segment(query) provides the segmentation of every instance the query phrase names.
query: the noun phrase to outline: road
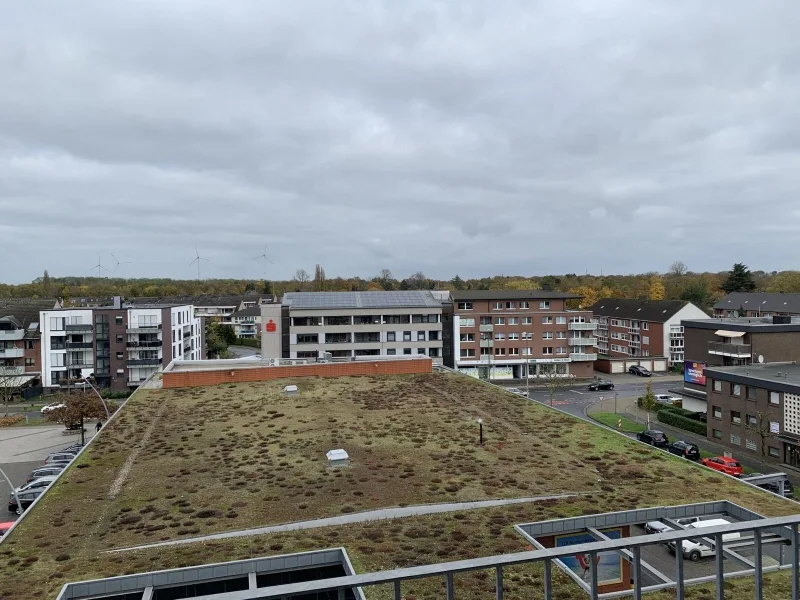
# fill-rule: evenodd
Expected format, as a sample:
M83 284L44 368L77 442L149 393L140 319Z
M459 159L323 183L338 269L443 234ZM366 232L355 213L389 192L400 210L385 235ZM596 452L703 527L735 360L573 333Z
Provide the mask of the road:
M244 346L237 346L233 345L228 347L228 351L232 358L241 358L246 357L253 356L257 353L257 349L252 347Z

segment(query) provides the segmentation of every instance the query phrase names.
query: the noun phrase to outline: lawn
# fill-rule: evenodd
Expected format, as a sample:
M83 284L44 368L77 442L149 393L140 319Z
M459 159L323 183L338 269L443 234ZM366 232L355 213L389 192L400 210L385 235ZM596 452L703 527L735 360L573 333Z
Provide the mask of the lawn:
M589 416L600 423L616 430L632 433L637 433L646 429L646 426L638 423L623 415L612 413L604 413L590 413ZM619 424L621 420L621 430Z
M744 486L666 453L653 451L611 432L461 376L435 374L376 378L305 379L175 390L140 390L0 549L0 577L3 600L54 597L65 581L344 545L358 572L523 550L526 542L512 530L515 523L648 506L727 499L768 515L792 514L796 505ZM210 533L338 515L389 506L545 495L571 491L577 495L569 499L204 543L107 555L104 550ZM533 567L510 573L508 599L526 596L526 586L542 579ZM458 598L481 597L492 582L479 575L466 577ZM351 455L351 466L337 470L326 468L325 451L343 447ZM410 586L406 597L435 597L439 582L423 580ZM561 598L583 598L575 587L564 582ZM299 384L300 394L286 396L281 390L288 383ZM478 444L478 417L484 421L484 446ZM384 590L375 589L369 598L383 597Z

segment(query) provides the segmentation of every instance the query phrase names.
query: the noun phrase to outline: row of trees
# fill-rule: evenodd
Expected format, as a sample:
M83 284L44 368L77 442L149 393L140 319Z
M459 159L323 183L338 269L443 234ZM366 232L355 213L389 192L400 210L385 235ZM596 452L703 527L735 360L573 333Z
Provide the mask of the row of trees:
M654 300L667 299L688 300L705 309L729 291L758 291L800 293L800 271L770 272L752 271L739 262L728 273L691 272L683 262L677 261L664 273L651 272L633 275L580 275L575 273L537 277L509 276L501 275L481 278L463 279L457 274L449 280L433 279L419 271L399 279L388 269L383 269L372 278L328 278L322 265L316 265L312 276L304 269L298 269L291 280L279 281L224 279L203 280L137 279L71 277L53 278L47 272L29 284L13 285L0 284L0 298L15 297L61 297L66 298L122 295L127 298L177 296L195 296L203 294L244 294L248 292L281 295L288 291L349 291L426 289L469 290L551 289L580 294L584 299L574 305L589 306L601 297L646 297Z

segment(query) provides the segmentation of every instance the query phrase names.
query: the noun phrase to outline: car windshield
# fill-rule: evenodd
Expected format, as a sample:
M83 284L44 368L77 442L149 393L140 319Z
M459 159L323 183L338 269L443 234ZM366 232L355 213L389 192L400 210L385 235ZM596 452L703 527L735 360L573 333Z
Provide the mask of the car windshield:
M741 467L741 464L737 461L731 461L728 463L730 466L737 467Z
M664 434L660 432L654 432L653 435L655 439L660 440L664 439Z

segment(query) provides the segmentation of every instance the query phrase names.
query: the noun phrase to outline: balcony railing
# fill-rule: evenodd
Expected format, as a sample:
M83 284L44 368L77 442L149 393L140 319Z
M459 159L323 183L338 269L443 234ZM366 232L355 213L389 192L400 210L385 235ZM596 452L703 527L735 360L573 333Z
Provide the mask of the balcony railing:
M0 341L14 341L23 339L25 333L25 329L13 329L11 330L0 330Z
M24 349L20 348L0 348L0 358L22 358L24 355Z
M11 376L24 375L26 369L22 366L0 366L0 376L6 377Z
M129 379L127 382L128 387L137 387L146 381L146 379Z
M572 361L593 361L597 360L597 353L570 353L569 356Z
M127 333L135 333L156 332L162 330L162 324L154 324L150 325L138 324L131 323L133 324L129 324L126 330Z
M568 322L568 329L574 331L593 331L598 328L598 324L589 322Z
M597 342L597 338L593 337L577 337L573 338L569 338L569 344L575 346L594 346Z
M709 342L708 347L708 353L711 354L739 358L747 358L751 357L751 345L747 344L735 344L719 342Z
M128 341L126 344L127 348L148 348L161 347L163 343L161 340L155 340L151 341Z
M69 362L65 365L69 369L84 369L93 368L94 366L93 362L84 358L83 360L77 360Z
M480 340L479 346L482 348L493 347L494 345L494 340Z
M83 332L90 333L94 330L92 324L69 324L65 325L65 332Z
M68 349L91 349L93 346L92 342L66 342L65 346Z
M146 359L132 359L127 361L127 366L158 366L162 364L164 358L148 358Z
M351 338L339 339L336 338L328 339L327 336L324 342L326 344L337 344L352 343L352 339Z

